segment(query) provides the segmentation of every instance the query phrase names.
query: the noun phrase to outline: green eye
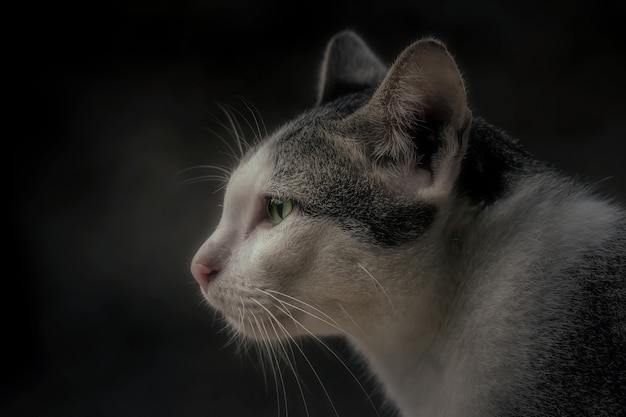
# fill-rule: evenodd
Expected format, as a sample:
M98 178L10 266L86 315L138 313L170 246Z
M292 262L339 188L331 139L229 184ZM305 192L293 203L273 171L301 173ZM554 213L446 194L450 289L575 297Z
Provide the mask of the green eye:
M277 198L273 198L267 197L267 214L269 219L273 224L277 224L281 222L284 218L292 212L294 205L292 201L288 199Z

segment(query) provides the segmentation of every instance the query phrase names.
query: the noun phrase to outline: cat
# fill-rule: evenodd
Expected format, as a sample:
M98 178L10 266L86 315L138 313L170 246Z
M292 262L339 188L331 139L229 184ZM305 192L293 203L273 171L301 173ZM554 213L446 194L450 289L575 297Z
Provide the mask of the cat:
M519 142L472 113L467 104L464 82L455 61L441 41L432 38L420 39L402 51L389 70L356 33L346 30L332 37L325 50L316 105L248 150L228 180L220 223L192 259L191 270L209 304L219 311L236 335L265 343L279 343L299 337L344 336L365 360L402 417L435 416L624 416L626 392L626 216L619 204L598 197L592 188L535 159Z

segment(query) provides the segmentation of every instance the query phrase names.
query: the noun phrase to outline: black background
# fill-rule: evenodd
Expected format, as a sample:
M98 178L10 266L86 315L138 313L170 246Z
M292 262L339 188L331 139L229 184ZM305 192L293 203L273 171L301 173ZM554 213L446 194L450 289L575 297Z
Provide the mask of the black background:
M187 0L29 4L5 13L5 107L4 151L8 233L5 246L2 378L0 414L13 416L286 416L282 391L277 394L272 374L264 377L255 354L237 354L221 324L203 303L187 267L193 254L219 220L217 183L178 184L208 171L176 172L202 164L230 164L218 135L229 136L217 103L232 106L252 121L247 101L257 109L270 131L312 104L325 42L340 29L355 29L388 64L404 47L421 36L433 35L447 42L465 76L472 110L521 139L536 156L598 184L601 191L623 200L626 195L625 49L622 36L625 14L618 2L546 2L534 6L527 2L464 1L304 2L226 0L214 1ZM357 383L333 355L315 343L302 345L341 416L376 415ZM306 360L299 359L307 406L312 416L334 416L332 405ZM289 416L305 415L302 397L295 381L283 367ZM359 377L366 373L341 341L328 341ZM374 384L363 377L364 390L375 391ZM373 403L382 405L381 395L373 394ZM391 413L383 405L381 415Z

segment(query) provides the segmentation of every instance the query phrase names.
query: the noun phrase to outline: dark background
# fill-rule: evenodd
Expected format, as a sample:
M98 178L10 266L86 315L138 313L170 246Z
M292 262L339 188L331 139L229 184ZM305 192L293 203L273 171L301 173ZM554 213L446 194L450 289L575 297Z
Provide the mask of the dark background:
M508 130L540 158L598 184L601 191L623 200L626 196L625 50L622 33L626 13L617 2L546 2L534 7L527 2L463 1L306 2L225 0L137 1L42 5L33 2L4 14L11 31L5 39L5 107L4 155L9 155L5 172L8 233L6 241L3 296L1 416L286 416L282 391L277 395L273 376L264 377L255 354L237 354L220 322L204 304L187 268L193 253L218 222L220 196L217 183L203 182L183 186L177 183L209 172L201 170L175 175L183 169L203 164L230 164L218 135L229 137L216 102L232 106L251 120L245 100L253 104L270 130L313 104L320 61L326 41L340 29L354 28L388 64L405 46L423 35L433 35L445 40L465 75L473 112ZM359 386L334 356L312 342L302 345L341 416L376 415ZM298 359L310 416L334 416L330 401L306 361ZM283 370L290 417L305 415L301 394L286 366ZM366 373L341 341L329 341L359 377ZM363 379L366 391L376 391L373 382ZM382 405L381 395L373 394L373 403Z

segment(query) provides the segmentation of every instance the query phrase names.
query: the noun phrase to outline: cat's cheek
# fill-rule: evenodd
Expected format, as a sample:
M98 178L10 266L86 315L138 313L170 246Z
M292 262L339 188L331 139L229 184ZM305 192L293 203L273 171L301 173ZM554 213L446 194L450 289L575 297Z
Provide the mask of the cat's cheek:
M302 273L308 269L309 261L315 251L313 245L306 244L307 240L302 238L302 231L295 219L291 217L279 225L261 226L257 232L258 239L255 246L255 257L254 261L260 270L265 272L267 280L280 286L298 279Z
M270 232L276 226L270 222L270 221L266 219L261 219L263 220L258 221L252 230L249 236L249 238L254 238L257 236L261 236Z

